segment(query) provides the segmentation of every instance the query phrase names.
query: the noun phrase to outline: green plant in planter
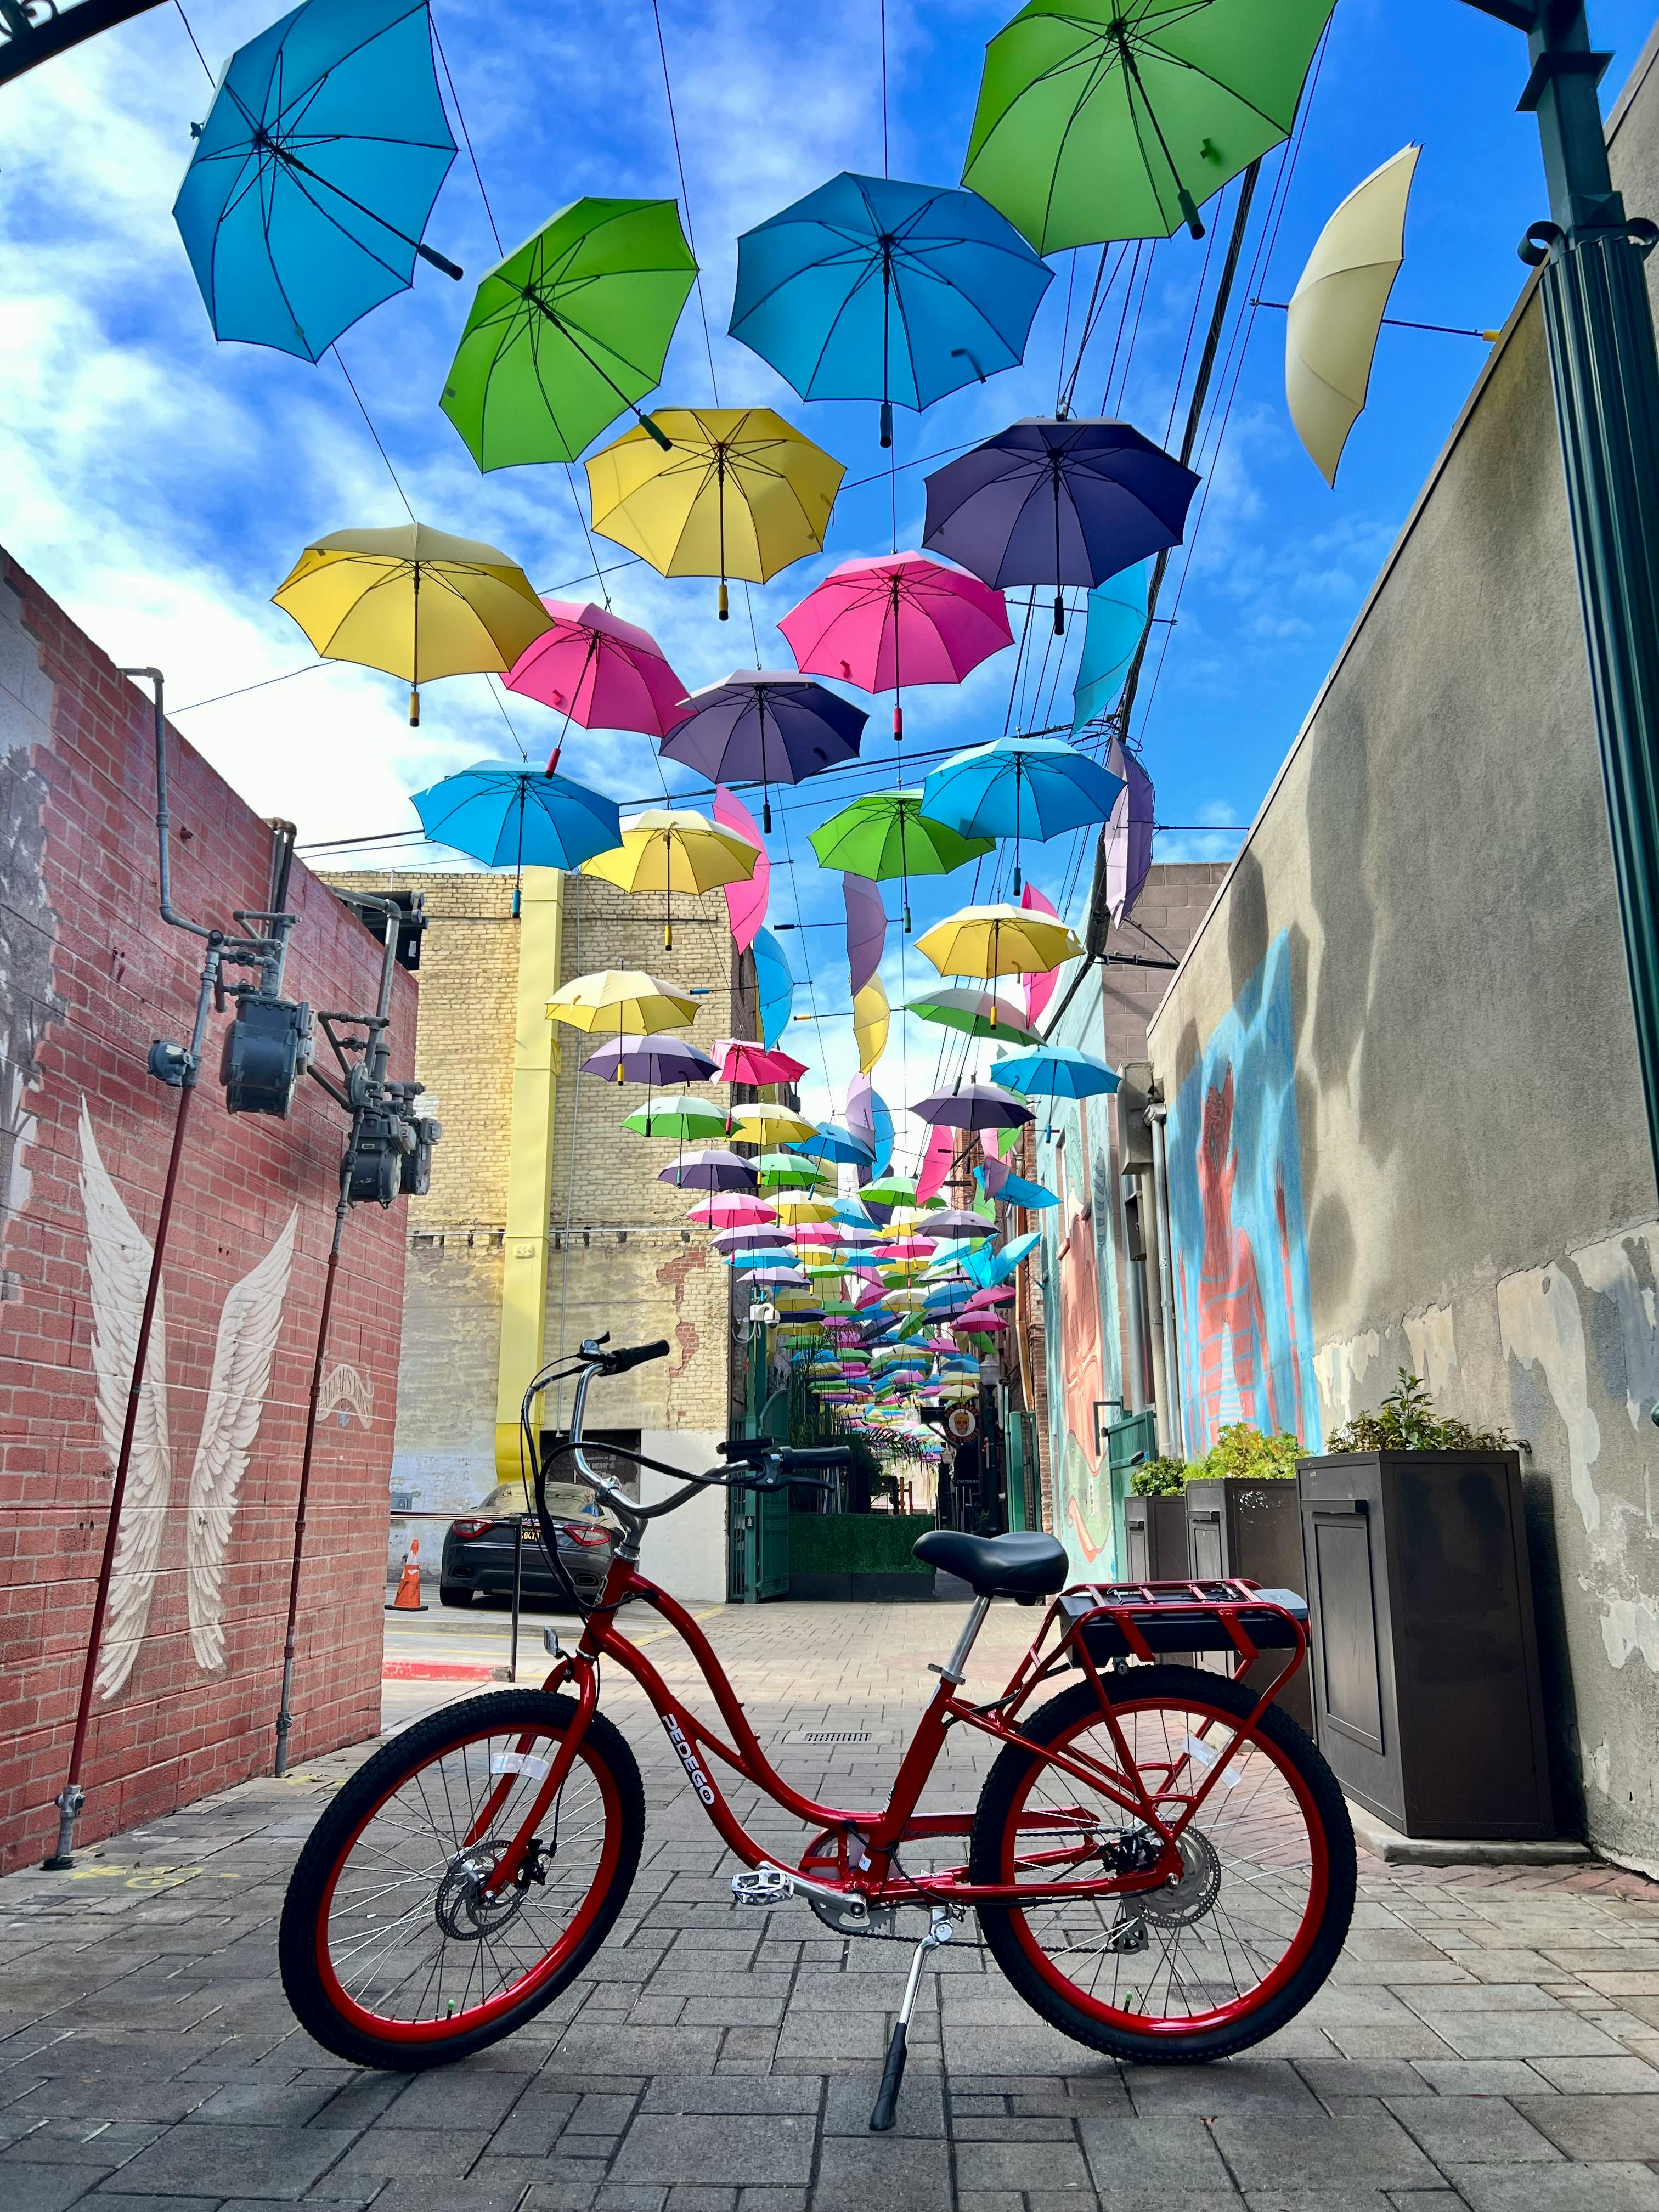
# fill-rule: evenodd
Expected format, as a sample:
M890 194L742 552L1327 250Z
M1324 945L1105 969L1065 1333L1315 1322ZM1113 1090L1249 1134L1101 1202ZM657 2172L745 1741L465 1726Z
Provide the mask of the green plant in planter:
M1253 1480L1294 1479L1302 1447L1295 1435L1286 1431L1267 1437L1246 1422L1224 1425L1208 1454L1187 1469L1188 1480L1243 1477Z
M1133 1494L1144 1497L1179 1495L1182 1492L1188 1470L1185 1462L1170 1457L1158 1457L1136 1470L1132 1480Z
M1401 1367L1397 1389L1386 1396L1375 1412L1359 1413L1335 1432L1326 1446L1327 1454L1423 1451L1530 1451L1530 1444L1500 1430L1475 1430L1459 1419L1435 1417L1427 1388L1421 1378Z

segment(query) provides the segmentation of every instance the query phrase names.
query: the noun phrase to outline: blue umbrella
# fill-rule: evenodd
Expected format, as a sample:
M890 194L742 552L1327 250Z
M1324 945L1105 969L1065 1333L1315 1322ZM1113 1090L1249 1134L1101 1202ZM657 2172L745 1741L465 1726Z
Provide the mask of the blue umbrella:
M490 866L543 866L568 871L622 842L617 803L568 778L527 767L485 761L411 796L427 836ZM520 912L520 889L515 882L513 913Z
M793 975L783 948L770 930L762 927L756 933L750 946L756 969L762 1040L768 1048L775 1044L787 1024L793 1007L794 991Z
M975 1170L975 1178L982 1190L1000 1202L1029 1211L1042 1210L1058 1206L1058 1196L1046 1187L1019 1176L1010 1170L992 1188L985 1166Z
M1012 225L977 193L843 173L739 238L736 291L729 331L763 357L806 399L881 399L880 445L891 446L892 402L921 410L945 394L1020 362L1035 313L1053 273Z
M850 1164L868 1169L873 1158L872 1147L844 1126L826 1121L818 1124L814 1137L789 1145L786 1149L833 1164Z
M1148 599L1153 562L1139 562L1089 593L1085 643L1074 684L1073 728L1077 731L1107 712L1113 704L1146 628Z
M1039 1048L1000 1058L990 1069L990 1081L1023 1097L1032 1095L1074 1100L1113 1092L1119 1089L1120 1077L1103 1059L1077 1048L1046 1043Z
M1187 512L1200 479L1127 422L1109 418L1024 418L927 477L925 545L997 586L1053 584L1055 634L1064 630L1063 586L1097 586L1128 565L1182 542Z
M264 344L315 362L360 316L412 283L416 254L457 280L464 272L420 240L422 229L456 152L438 89L426 0L308 0L235 52L225 70L173 210L216 337Z
M928 819L965 835L1012 836L1016 846L1012 889L1017 896L1021 889L1018 843L1025 836L1043 841L1078 827L1109 820L1123 785L1121 778L1111 774L1063 738L1006 738L954 757L930 773L924 787L922 811Z

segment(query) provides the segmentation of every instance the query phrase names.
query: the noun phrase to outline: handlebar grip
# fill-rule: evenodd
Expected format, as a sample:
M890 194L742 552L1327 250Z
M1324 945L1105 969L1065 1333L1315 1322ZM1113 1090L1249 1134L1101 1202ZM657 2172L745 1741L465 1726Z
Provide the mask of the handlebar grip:
M729 1462L740 1462L752 1466L776 1450L777 1447L774 1440L762 1437L751 1439L732 1438L722 1441L716 1447L720 1455Z
M826 1446L785 1449L781 1455L781 1467L786 1472L795 1468L821 1467L825 1468L850 1468L855 1463L854 1452L848 1446Z
M623 1349L604 1355L601 1370L608 1375L615 1375L642 1364L667 1357L672 1348L668 1340L660 1340L643 1346Z

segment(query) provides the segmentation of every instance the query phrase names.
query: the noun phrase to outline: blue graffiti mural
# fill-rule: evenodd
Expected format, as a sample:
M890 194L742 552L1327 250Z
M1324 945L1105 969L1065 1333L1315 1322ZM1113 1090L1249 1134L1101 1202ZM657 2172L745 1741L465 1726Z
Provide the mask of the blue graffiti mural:
M1201 1455L1224 1424L1243 1420L1267 1431L1292 1430L1311 1452L1322 1447L1322 1428L1316 1380L1294 1074L1295 1054L1288 938L1281 932L1206 1044L1171 1107L1168 1124L1170 1205L1181 1345L1182 1384L1188 1455Z

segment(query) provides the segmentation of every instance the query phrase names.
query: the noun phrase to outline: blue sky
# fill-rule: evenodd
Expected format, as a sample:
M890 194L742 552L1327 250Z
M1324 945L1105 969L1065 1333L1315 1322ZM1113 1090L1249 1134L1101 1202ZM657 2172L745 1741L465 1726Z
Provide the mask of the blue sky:
M213 341L169 212L209 86L171 4L33 72L0 97L0 538L118 659L161 664L177 708L302 666L308 648L268 597L307 539L333 528L398 522L404 510L337 368ZM1217 375L1225 426L1203 449L1202 521L1166 586L1167 653L1152 655L1138 725L1164 823L1186 826L1249 822L1481 364L1478 340L1385 331L1371 392L1333 494L1303 453L1284 414L1282 317L1264 309ZM1497 325L1522 285L1515 241L1546 210L1534 120L1513 112L1526 70L1522 40L1455 0L1340 0L1288 184L1273 195L1284 155L1266 162L1257 210L1283 204L1259 291L1283 301L1334 203L1409 140L1423 145L1394 313L1425 320ZM721 400L775 404L870 483L843 494L824 555L751 593L760 665L790 665L773 623L836 561L889 548L890 513L872 405L804 404L725 332L737 233L842 168L882 168L878 0L815 9L772 0L663 0L662 18ZM501 234L509 247L580 193L675 194L678 182L650 1L437 0L434 11ZM478 678L428 687L417 733L392 680L337 665L180 715L180 726L260 811L289 814L311 842L410 828L407 793L481 756L517 753L496 700ZM431 270L345 336L340 349L422 519L509 549L539 586L596 596L586 538L562 471L478 471L435 404L476 277L496 257L476 179L463 154L441 195L427 236L469 271L459 287ZM888 0L890 170L921 181L956 181L987 40L1007 17L1009 0ZM1110 407L1162 441L1168 428L1206 249L1183 236L1158 247L1138 314L1105 314L1078 380L1078 412L1099 411L1116 350ZM898 423L900 464L1052 409L1071 270L1063 254L1022 368ZM726 626L714 622L713 584L664 581L635 563L606 578L618 611L653 629L691 687L752 659L743 592ZM839 879L817 874L804 833L848 794L891 774L884 702L870 722L871 769L799 788L775 814L774 917L821 924L840 915ZM960 688L908 696L906 750L917 754L1000 735L1010 710L1011 653ZM628 799L661 793L647 742L574 734L562 766ZM213 64L271 20L270 0L185 1ZM1651 21L1636 0L1599 0L1592 33L1617 56L1603 89L1609 107ZM706 403L710 375L695 296L672 350L662 400ZM818 927L788 939L823 1010L848 1005L838 935ZM929 1087L939 1034L913 1024L878 1079L896 1100ZM1024 850L1026 873L1054 896L1082 897L1071 840ZM840 1106L854 1062L847 1024L826 1022L816 1103ZM1158 840L1163 859L1225 856L1237 842L1224 827L1179 828ZM918 541L924 469L896 475L898 544ZM553 723L544 709L515 702L511 714L531 757L545 757ZM916 896L916 929L969 895L967 872ZM894 1002L932 974L912 951L901 976L894 931L884 974ZM1073 336L1096 255L1078 256ZM1036 709L1028 668L1014 719ZM1210 210L1224 234L1232 193Z

